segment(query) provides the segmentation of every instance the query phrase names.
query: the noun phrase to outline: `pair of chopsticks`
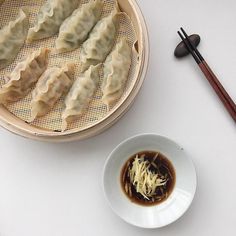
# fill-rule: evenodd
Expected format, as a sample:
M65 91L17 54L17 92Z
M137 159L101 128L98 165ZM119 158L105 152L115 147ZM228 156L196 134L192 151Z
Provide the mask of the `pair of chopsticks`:
M218 79L205 60L198 50L193 44L190 40L189 37L183 28L181 28L181 33L179 30L178 33L185 45L188 50L191 54L203 73L215 91L227 110L231 116L234 120L236 123L236 105L232 99L222 85Z

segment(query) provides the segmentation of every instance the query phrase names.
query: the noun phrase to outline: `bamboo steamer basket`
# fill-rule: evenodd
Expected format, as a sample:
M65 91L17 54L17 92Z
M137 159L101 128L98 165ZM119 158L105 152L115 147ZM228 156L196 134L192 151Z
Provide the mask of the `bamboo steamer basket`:
M108 111L100 104L101 92L97 92L90 108L85 116L65 132L59 132L60 121L59 117L63 107L63 98L57 105L56 109L42 119L40 119L34 123L28 124L27 119L30 111L29 107L31 96L30 95L22 101L6 106L0 105L0 125L4 128L13 133L28 138L42 141L57 142L61 142L81 140L94 136L102 132L111 126L121 118L128 110L134 101L143 84L148 66L149 52L149 42L146 24L140 9L135 0L118 0L121 11L126 13L132 21L127 23L127 19L121 19L121 33L119 33L121 37L126 36L131 44L135 45L136 53L133 53L132 64L128 82L123 96L115 105L112 109ZM21 58L27 55L31 52L41 47L51 47L53 39L43 40L43 42L36 43L29 47L28 45L24 47L15 61L12 66L0 73L0 80L6 74L10 72ZM40 6L45 1L28 1L6 0L0 8L0 13L9 10L9 5L17 12L20 7L29 4L34 12L37 12ZM56 55L51 56L52 65L58 65L58 60L61 64L65 63L64 59L64 55L60 58ZM107 7L106 12L112 9L111 0L103 0ZM66 57L70 57L73 61L78 58L78 52ZM83 3L89 0L82 0Z

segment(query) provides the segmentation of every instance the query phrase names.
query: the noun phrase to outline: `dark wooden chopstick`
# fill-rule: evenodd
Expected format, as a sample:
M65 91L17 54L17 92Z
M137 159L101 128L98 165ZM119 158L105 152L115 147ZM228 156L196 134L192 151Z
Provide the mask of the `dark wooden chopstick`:
M191 47L195 52L196 54L199 58L202 63L203 61L203 63L208 70L211 75L214 82L216 83L220 90L224 95L236 113L236 105L232 99L229 95L228 93L220 82L217 77L211 69L210 67L201 54L197 48L193 44L189 39L189 37L188 35L182 27L181 26L181 30L186 38L186 39L189 43Z
M178 31L179 36L180 36L188 50L192 55L196 62L207 79L228 111L236 123L236 106L234 102L218 79L205 60L201 54L198 50L192 43L189 39L189 37L182 27L181 30L184 35L184 36Z

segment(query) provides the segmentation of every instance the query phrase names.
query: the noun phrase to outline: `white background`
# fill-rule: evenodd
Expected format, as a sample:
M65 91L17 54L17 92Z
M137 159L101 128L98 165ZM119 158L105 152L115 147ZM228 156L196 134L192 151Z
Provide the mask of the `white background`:
M180 61L173 58L173 50L179 40L176 31L181 25L190 33L198 32L202 37L201 51L231 95L236 101L236 0L139 0L140 6L146 19L150 35L151 50L150 65L145 83L135 103L127 114L114 126L103 134L85 141L65 144L43 143L27 140L0 129L0 236L75 236L110 235L115 236L126 235L139 236L143 235L182 236L236 235L236 126L193 61L191 56ZM136 134L145 132L156 133L170 137L184 147L196 165L198 176L198 187L196 197L189 211L177 222L167 227L157 230L144 230L128 225L118 218L110 209L103 196L101 179L104 161L113 148L124 139Z

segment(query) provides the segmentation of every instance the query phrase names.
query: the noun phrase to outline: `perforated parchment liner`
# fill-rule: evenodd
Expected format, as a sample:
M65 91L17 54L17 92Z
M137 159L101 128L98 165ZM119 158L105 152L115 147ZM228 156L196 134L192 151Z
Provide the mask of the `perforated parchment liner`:
M55 41L57 34L53 37L24 45L17 57L11 65L0 71L0 85L2 86L5 82L6 76L13 70L17 63L31 53L40 48L48 48L52 50L52 52L49 57L49 67L54 66L59 66L69 62L76 63L75 79L79 76L80 66L79 58L80 54L80 49L70 52L62 54L57 54L54 52L55 48ZM80 119L69 126L69 130L74 129L77 131L83 130L92 126L96 123L105 118L108 117L119 104L119 101L108 111L101 100L102 94L100 87L102 82L102 75L101 77L99 87L90 104L89 107L85 113ZM7 24L9 21L14 19L17 15L20 7L26 6L30 8L30 27L32 27L40 7L44 2L44 0L6 0L0 7L0 27ZM34 121L32 125L48 130L56 131L60 131L62 123L61 114L64 108L64 102L63 104L64 97L62 97L58 103L54 107L47 115ZM29 95L20 101L9 105L7 105L7 109L13 114L19 118L27 122L30 118L31 112L30 104L32 96L31 93ZM120 27L117 39L117 41L122 37L126 37L131 48L136 41L136 37L134 29L128 18L124 16L120 16ZM132 65L130 71L129 76L123 96L121 100L127 95L128 91L130 91L132 84L134 84L136 67L138 63L138 58L136 53L133 53L132 58ZM114 9L115 1L111 0L104 0L104 4L102 16L103 17L110 13ZM80 6L84 3L88 2L88 0L82 0Z

